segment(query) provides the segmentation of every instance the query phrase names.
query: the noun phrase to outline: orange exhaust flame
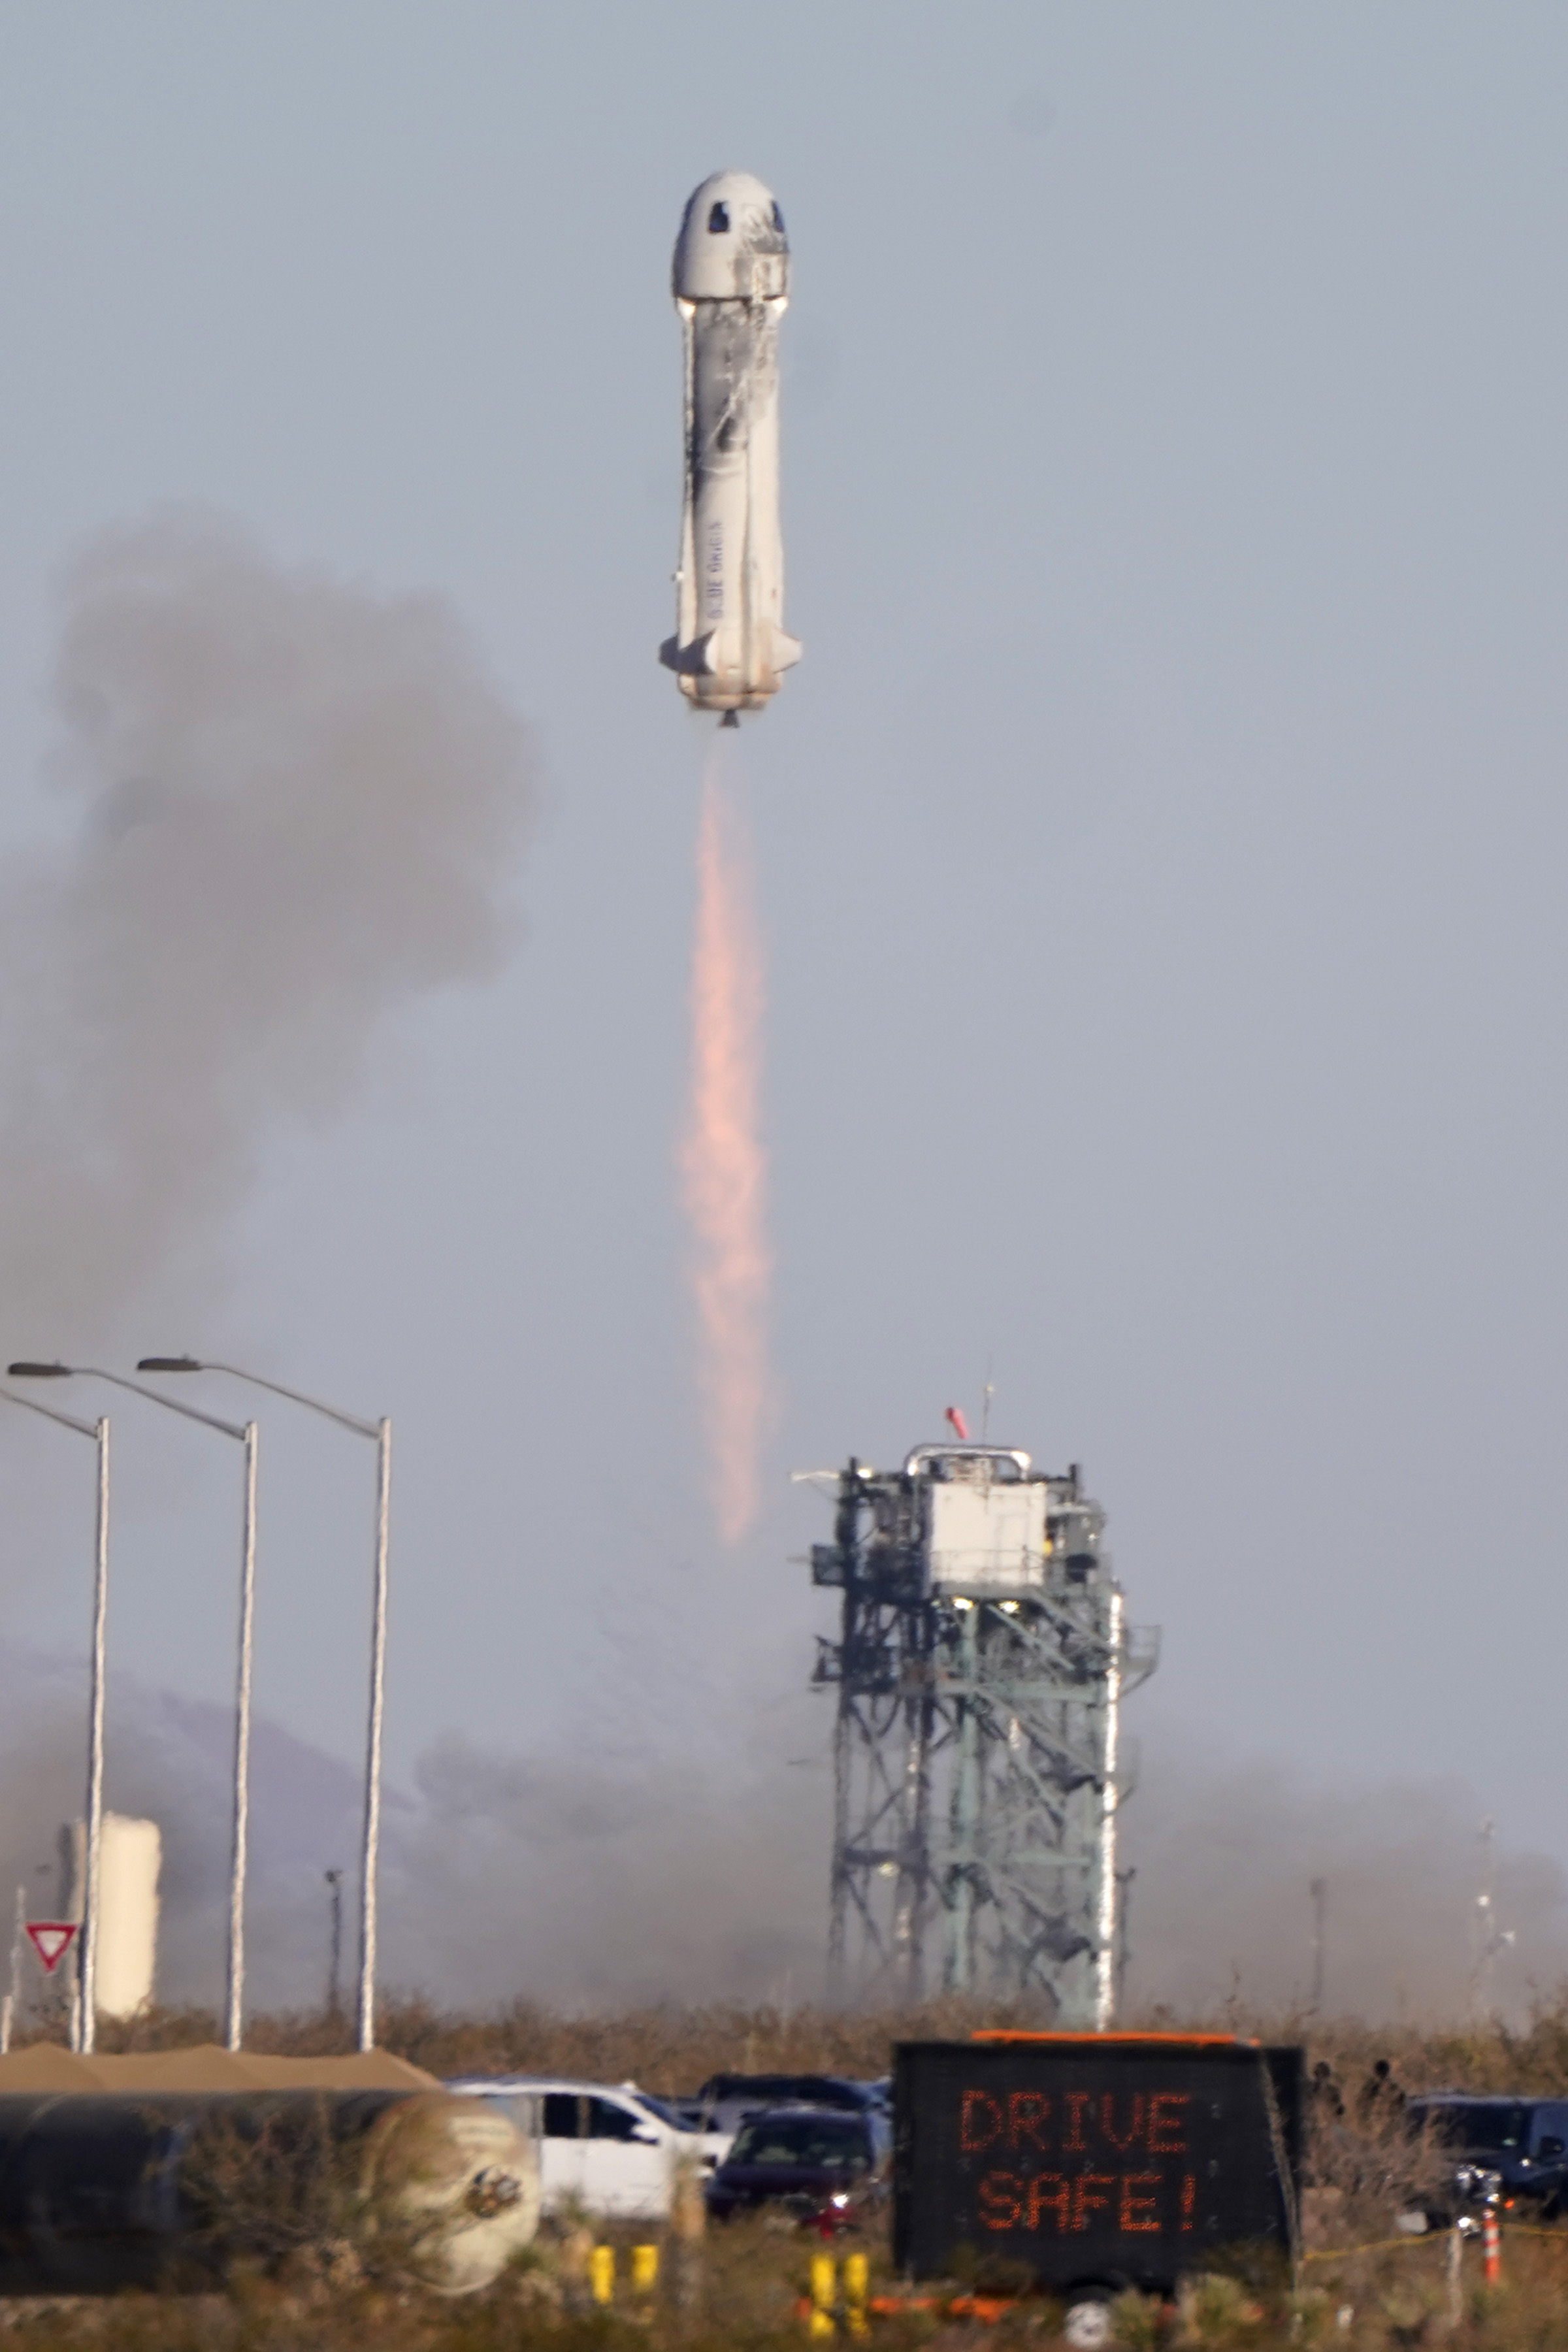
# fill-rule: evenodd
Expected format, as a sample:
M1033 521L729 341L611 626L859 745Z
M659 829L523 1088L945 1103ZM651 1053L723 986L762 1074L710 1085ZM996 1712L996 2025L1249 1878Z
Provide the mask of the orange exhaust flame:
M759 1509L762 1448L770 1398L767 1350L767 1314L772 1265L766 1234L765 1158L760 1134L763 980L749 839L721 746L715 744L705 765L697 852L697 898L691 988L693 1032L690 1102L679 1157L684 1199L693 1234L693 1276L700 1337L700 1378L710 1462L710 1494L720 1533L725 1543L738 1542L754 1522Z

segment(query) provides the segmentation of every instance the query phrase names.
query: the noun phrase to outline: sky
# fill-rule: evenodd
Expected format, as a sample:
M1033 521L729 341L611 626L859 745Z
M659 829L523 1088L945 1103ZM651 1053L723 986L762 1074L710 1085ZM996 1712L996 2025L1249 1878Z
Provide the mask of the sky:
M1458 1772L1505 1837L1568 1861L1560 1793L1567 1105L1562 1066L1565 558L1563 12L1547 5L1081 5L798 0L786 17L685 7L277 0L268 6L0 5L0 862L68 837L50 684L68 568L97 534L175 503L231 517L281 566L451 605L531 742L532 832L505 885L518 936L503 961L399 1003L332 1104L272 1113L205 1292L149 1265L133 1307L58 1340L35 1307L5 1352L195 1350L396 1424L388 1757L395 1775L454 1735L498 1755L723 1759L764 1719L826 1748L826 1715L803 1694L825 1612L798 1560L824 1523L791 1469L900 1455L994 1384L991 1433L1087 1473L1136 1620L1164 1627L1161 1674L1135 1703L1147 1776L1199 1749L1356 1789ZM764 932L774 1409L762 1523L727 1552L707 1511L679 1183L698 779L706 734L659 667L679 523L679 347L667 271L685 195L721 167L756 171L787 214L795 278L783 338L786 616L805 656L740 746ZM351 1760L361 1738L373 1460L352 1437L269 1405L263 1413L257 1702L284 1729ZM114 1657L146 1685L220 1698L230 1676L237 1465L216 1439L118 1399ZM2 1440L9 1637L80 1646L91 1496L68 1440L14 1414Z

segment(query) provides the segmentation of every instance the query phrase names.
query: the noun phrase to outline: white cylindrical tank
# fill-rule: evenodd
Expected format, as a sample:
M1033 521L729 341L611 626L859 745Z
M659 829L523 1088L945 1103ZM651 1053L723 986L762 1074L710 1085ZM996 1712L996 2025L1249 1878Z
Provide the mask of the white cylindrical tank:
M688 203L674 257L673 289L683 329L685 373L685 481L676 635L660 650L684 694L699 707L728 713L763 707L802 650L783 626L784 567L779 512L778 327L788 299L788 249L782 214L769 189L749 173L726 171L705 180Z
M162 1836L156 1822L109 1813L103 1816L100 1861L100 1893L96 1965L96 2010L100 2016L117 2020L132 2018L152 2004L155 1980ZM86 1824L79 1820L62 1829L63 1918L81 1922L85 1906L86 1869Z

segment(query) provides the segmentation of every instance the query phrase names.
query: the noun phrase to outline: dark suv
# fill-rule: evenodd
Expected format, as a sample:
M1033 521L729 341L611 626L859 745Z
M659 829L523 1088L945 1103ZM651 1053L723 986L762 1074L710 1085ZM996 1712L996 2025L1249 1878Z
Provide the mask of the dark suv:
M1444 2221L1494 2198L1504 2206L1525 2202L1534 2207L1542 2220L1554 2220L1568 2212L1568 2100L1434 2093L1411 2100L1407 2112L1409 2123L1455 2160L1450 2211L1431 2217Z
M748 2116L791 2105L826 2107L858 2113L887 2108L884 2087L818 2074L718 2074L706 2081L692 2100L680 2102L683 2116L699 2128L710 2132L734 2132Z
M789 2106L749 2116L741 2126L730 2151L704 2190L709 2210L717 2220L766 2203L781 2203L802 2220L829 2225L859 2221L869 2208L886 2201L889 2132L881 2114L822 2107Z

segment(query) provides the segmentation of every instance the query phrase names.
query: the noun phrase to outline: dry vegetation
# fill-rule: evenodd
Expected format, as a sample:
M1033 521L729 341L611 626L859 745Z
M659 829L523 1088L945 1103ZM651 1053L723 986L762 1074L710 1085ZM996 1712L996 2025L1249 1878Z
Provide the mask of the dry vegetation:
M632 2080L655 2092L689 2093L716 2071L815 2070L865 2078L885 2074L898 2040L963 2037L978 2025L1039 2025L1045 2021L1036 2010L946 1999L915 2008L858 2011L715 2004L688 2009L661 2005L605 2015L574 2013L524 2000L483 2017L441 2011L420 1997L384 2003L377 2022L381 2043L437 2075L502 2071L555 2073L612 2082ZM1356 2084L1381 2055L1409 2092L1437 2088L1568 2094L1568 1987L1523 2026L1438 2030L1315 2019L1307 2014L1258 2015L1234 2002L1216 2017L1179 2020L1162 2011L1129 2022L1166 2031L1188 2025L1305 2043L1310 2061L1327 2058L1342 2082ZM247 2045L259 2053L316 2054L353 2048L350 2021L317 2012L258 2016L247 2025ZM209 2011L160 2010L131 2028L100 2028L100 2045L107 2050L171 2048L219 2039L216 2020Z
M1502 2286L1485 2290L1477 2252L1467 2253L1458 2326L1452 2326L1443 2241L1379 2246L1420 2165L1397 2128L1356 2098L1375 2058L1385 2057L1406 2091L1440 2087L1568 2093L1568 1993L1521 2028L1437 2032L1228 2012L1204 2023L1306 2043L1310 2061L1328 2060L1344 2096L1345 2114L1318 2111L1310 2141L1317 2222L1300 2292L1268 2272L1200 2281L1172 2315L1126 2297L1118 2314L1119 2339L1129 2347L1334 2347L1358 2352L1447 2346L1458 2352L1568 2352L1568 2232L1509 2232ZM661 2293L638 2308L624 2291L609 2314L590 2307L585 2281L586 2232L547 2232L525 2266L489 2294L458 2305L364 2281L330 2284L306 2257L271 2276L239 2280L227 2295L175 2302L142 2298L12 2314L12 2325L39 2352L357 2352L370 2343L380 2352L763 2352L807 2341L797 2305L817 2242L755 2221L709 2233L696 2295ZM522 2000L490 2017L448 2015L416 1999L387 2006L384 2042L437 2074L503 2070L557 2072L687 2093L713 2071L778 2068L881 2074L897 2039L963 2035L976 2023L1039 2021L947 2000L915 2011L852 2014L812 2009L647 2008L613 2016L572 2015ZM871 2342L884 2352L1013 2352L1058 2345L1060 2312L1029 2299L989 2326L937 2307L871 2322ZM344 2021L305 2015L256 2019L247 2039L257 2050L304 2053L348 2047ZM210 2014L162 2011L115 2040L120 2047L165 2047L215 2038ZM874 2283L890 2284L888 2248L869 2246Z

